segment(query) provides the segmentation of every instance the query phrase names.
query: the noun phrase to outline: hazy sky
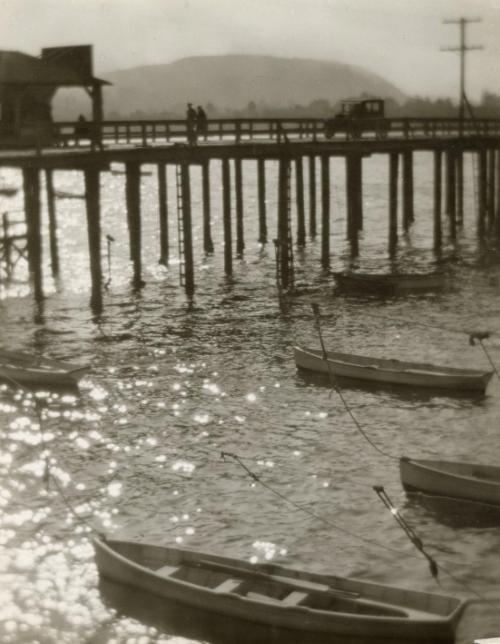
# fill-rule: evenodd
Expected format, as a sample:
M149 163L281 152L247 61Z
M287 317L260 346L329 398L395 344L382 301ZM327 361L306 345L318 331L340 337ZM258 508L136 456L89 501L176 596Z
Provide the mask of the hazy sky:
M381 75L409 94L456 97L458 82L458 54L440 51L441 47L459 45L459 26L443 24L443 20L461 17L481 18L482 22L467 26L468 45L482 45L484 50L469 52L467 59L467 91L472 100L478 98L484 89L500 94L500 0L0 0L2 32L1 49L14 49L37 55L42 46L77 44L93 44L96 73L145 64L168 62L187 56L234 53L266 54L290 57L304 57L350 63L364 67Z

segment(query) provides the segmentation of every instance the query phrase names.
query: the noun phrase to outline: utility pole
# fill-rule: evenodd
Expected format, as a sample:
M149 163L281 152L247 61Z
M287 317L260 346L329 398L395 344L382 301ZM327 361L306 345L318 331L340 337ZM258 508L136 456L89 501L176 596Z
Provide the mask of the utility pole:
M460 28L460 45L457 47L453 47L441 48L441 51L445 51L460 52L460 79L459 112L459 130L461 136L463 133L463 121L465 113L465 107L467 100L465 89L465 56L467 51L483 49L481 46L468 46L466 43L466 26L471 23L481 22L481 18L467 18L461 17L457 19L450 19L442 21L445 24L458 24Z

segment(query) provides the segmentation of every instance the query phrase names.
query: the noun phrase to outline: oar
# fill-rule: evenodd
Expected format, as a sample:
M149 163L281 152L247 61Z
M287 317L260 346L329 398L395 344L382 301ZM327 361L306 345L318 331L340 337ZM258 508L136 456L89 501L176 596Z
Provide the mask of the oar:
M226 564L204 559L199 561L201 565L214 569L237 575L269 580L278 582L286 587L297 588L307 591L325 593L347 598L355 598L359 597L359 593L350 591L332 588L326 584L284 576L267 573L261 570L269 565L260 565L260 569L253 570L234 565Z

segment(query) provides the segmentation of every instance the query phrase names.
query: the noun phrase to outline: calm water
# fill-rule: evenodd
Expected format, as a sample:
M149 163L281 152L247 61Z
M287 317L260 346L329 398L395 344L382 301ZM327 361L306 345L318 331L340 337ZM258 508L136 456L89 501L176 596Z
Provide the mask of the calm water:
M319 268L320 240L309 242L305 253L295 253L297 294L279 298L275 284L274 248L257 244L255 165L245 164L246 247L244 259L235 261L233 280L223 278L220 171L214 163L212 177L215 255L204 259L201 249L200 175L193 170L197 292L191 305L178 286L176 228L172 217L172 261L168 270L158 266L156 178L143 176L145 288L140 295L130 292L123 176L102 175L103 234L113 234L110 280L103 316L96 321L89 308L88 257L83 203L76 200L58 201L62 271L58 284L46 281L47 300L39 310L21 284L13 286L0 303L1 345L92 364L78 395L61 393L38 398L43 418L40 430L32 399L3 386L0 401L0 642L40 644L186 642L190 640L132 610L117 611L116 598L100 589L88 536L92 527L123 538L189 546L244 558L275 558L294 565L439 593L424 558L419 556L371 489L381 483L442 568L440 582L446 594L499 596L500 515L465 507L409 500L401 489L397 461L377 453L356 431L339 397L322 381L305 380L295 369L292 348L297 343L318 346L310 302L321 303L323 336L330 349L487 368L488 361L480 346L469 346L466 330L500 329L500 253L477 244L469 159L466 217L455 247L445 243L442 259L449 274L449 287L442 293L387 299L335 296L331 281ZM348 388L343 394L367 434L383 450L395 456L441 457L497 464L500 451L500 383L493 378L484 397L458 396L393 389ZM358 266L387 268L387 166L383 158L365 160L365 225ZM396 266L427 269L436 267L432 250L432 166L424 154L416 160L416 221L409 236L401 240ZM347 266L342 163L332 163L332 269ZM479 637L500 636L500 605L473 604L462 619L457 641L465 644ZM220 459L221 450L236 453L269 487L325 519L320 523L253 481L234 461ZM269 238L274 237L277 168L268 165ZM58 173L55 187L80 193L84 189L78 173ZM496 335L486 345L495 363L500 366L500 343ZM175 204L173 177L170 173L170 213ZM4 210L22 206L15 198L1 205ZM4 169L3 178L20 183L20 177Z

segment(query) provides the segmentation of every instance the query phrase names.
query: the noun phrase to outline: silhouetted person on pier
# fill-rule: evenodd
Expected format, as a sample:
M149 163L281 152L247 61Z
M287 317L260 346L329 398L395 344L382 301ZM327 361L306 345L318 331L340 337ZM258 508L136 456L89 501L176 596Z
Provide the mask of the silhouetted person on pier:
M90 129L86 120L84 116L81 113L78 118L77 123L75 130L76 143L79 145L80 139L90 139Z
M202 107L203 106L197 106L197 118L196 122L198 135L202 136L206 135L207 131L207 117L206 113Z
M197 136L196 129L197 113L190 102L188 106L186 114L187 124L187 135L188 143L192 145L196 144Z

